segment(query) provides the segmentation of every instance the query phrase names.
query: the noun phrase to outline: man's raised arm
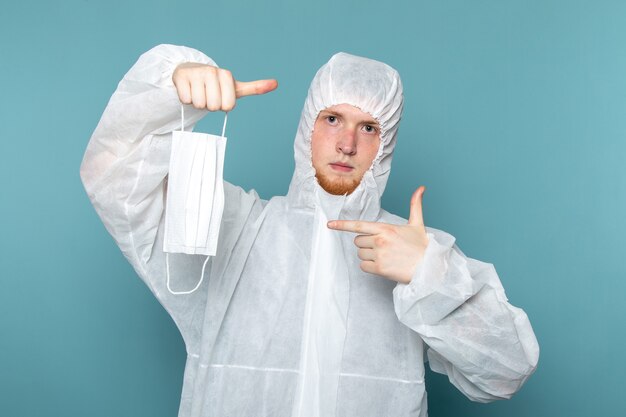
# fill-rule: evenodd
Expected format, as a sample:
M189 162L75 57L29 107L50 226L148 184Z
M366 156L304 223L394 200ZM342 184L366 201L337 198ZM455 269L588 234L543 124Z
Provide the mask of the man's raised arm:
M81 178L90 199L105 226L135 270L173 317L185 338L185 323L194 321L184 319L194 301L190 297L202 297L201 291L186 297L171 296L165 288L165 263L161 247L162 243L158 238L162 222L170 157L172 132L181 128L181 101L192 103L185 110L185 130L190 130L207 113L207 109L226 110L235 106L231 96L243 96L263 90L263 84L275 88L276 81L265 81L239 84L231 78L231 93L227 84L221 85L228 71L218 69L212 59L195 49L171 45L159 45L144 53L123 78L111 98L88 144L80 170ZM259 199L255 193L246 193L238 187L228 186L225 190L226 197L225 218L229 227L224 228L226 240L239 232L253 205ZM195 258L185 258L185 266L172 264L172 274L178 277L176 284L183 288L192 288L200 275L200 270L195 271ZM220 105L214 104L219 97Z

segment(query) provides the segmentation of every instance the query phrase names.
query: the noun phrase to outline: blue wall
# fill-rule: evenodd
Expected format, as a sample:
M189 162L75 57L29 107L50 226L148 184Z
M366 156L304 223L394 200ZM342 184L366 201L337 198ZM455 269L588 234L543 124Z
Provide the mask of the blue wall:
M407 216L410 194L420 183L429 187L424 200L426 224L451 232L468 255L495 264L512 303L527 310L542 348L539 369L514 400L485 405L470 403L441 376L428 373L431 416L626 416L625 373L626 329L622 299L626 293L626 168L626 1L559 0L391 1L388 7L381 1L264 1L105 1L73 0L61 2L9 2L0 11L0 187L0 416L174 416L177 412L185 353L175 326L130 268L98 220L80 184L78 170L84 148L117 82L142 52L159 43L185 44L204 51L242 80L277 77L281 87L271 95L243 99L229 119L229 145L225 177L232 182L257 190L264 197L285 193L293 169L292 142L310 78L332 53L342 50L386 61L398 69L404 78L406 108L385 203L388 210ZM201 122L199 130L208 131L221 122L219 115Z

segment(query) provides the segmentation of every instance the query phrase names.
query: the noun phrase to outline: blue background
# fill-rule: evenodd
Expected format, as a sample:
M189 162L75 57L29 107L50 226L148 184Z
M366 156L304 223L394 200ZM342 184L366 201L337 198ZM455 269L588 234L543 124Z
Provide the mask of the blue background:
M293 168L292 143L308 85L317 68L339 50L387 61L403 75L406 104L395 160L384 202L386 209L407 217L411 192L422 183L429 187L424 199L426 224L451 232L468 256L495 263L511 302L527 311L542 349L538 370L514 399L486 405L470 403L443 376L428 373L430 416L626 416L624 296L626 292L625 236L626 232L626 1L535 0L381 1L168 1L74 0L61 2L7 1L0 12L0 185L0 416L173 416L177 413L185 355L184 346L173 323L134 273L100 223L80 184L79 166L85 146L116 84L141 53L160 43L182 44L201 49L242 80L276 77L281 87L270 95L243 99L229 119L226 179L245 188L256 188L265 199L286 192ZM222 116L211 115L197 129L217 132Z

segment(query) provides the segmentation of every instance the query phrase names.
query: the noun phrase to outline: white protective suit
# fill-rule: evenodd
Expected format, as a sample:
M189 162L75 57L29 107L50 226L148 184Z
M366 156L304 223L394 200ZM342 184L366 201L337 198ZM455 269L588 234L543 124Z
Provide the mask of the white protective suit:
M540 350L525 312L509 304L493 266L467 257L455 246L452 235L428 228L430 243L410 284L404 285L361 271L353 234L327 229L326 219L360 219L406 225L406 221L381 209L379 202L387 181L402 108L402 86L397 72L381 62L339 53L318 71L309 89L295 140L296 169L287 195L264 201L257 195L225 182L225 202L217 253L208 263L206 279L192 295L172 295L166 290L165 261L163 250L163 215L172 131L180 125L180 104L171 77L176 66L183 62L215 63L205 55L189 48L161 44L144 54L119 83L91 139L81 167L81 177L93 205L128 260L175 321L184 339L188 353L179 417L208 416L380 417L427 415L423 360L427 357L433 370L447 374L451 382L472 400L484 402L511 397L535 369ZM330 196L318 186L311 163L310 136L318 111L341 102L353 105L377 118L381 127L381 144L377 157L357 189L349 196ZM172 288L192 289L200 275L204 256L171 254ZM207 113L187 106L187 131Z

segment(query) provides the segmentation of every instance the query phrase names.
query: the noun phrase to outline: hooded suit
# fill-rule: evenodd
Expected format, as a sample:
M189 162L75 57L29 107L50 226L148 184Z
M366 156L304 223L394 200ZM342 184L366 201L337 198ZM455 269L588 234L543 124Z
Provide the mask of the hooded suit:
M379 203L388 178L402 110L402 86L398 72L383 63L342 53L336 54L317 73L309 89L294 142L296 167L287 195L264 201L255 193L224 183L225 202L216 257L209 259L207 278L193 295L171 295L165 288L165 257L163 253L163 215L172 131L178 128L180 104L170 76L177 65L184 62L216 63L197 50L162 44L143 54L120 83L89 142L80 173L91 201L125 256L174 320L186 344L187 358L179 416L251 416L340 417L427 416L423 361L427 357L433 370L447 374L451 382L472 400L485 402L512 396L536 368L539 349L525 312L509 304L493 266L464 256L448 233L428 228L429 245L409 285L399 284L361 270L352 234L328 230L326 222L332 219L358 219L404 225L406 221L383 210ZM318 185L311 161L311 132L319 111L344 102L372 115L381 125L380 147L373 163L354 192L347 196L331 196ZM203 266L204 256L171 255L169 261L175 288L193 288ZM187 109L187 128L191 128L206 112Z

